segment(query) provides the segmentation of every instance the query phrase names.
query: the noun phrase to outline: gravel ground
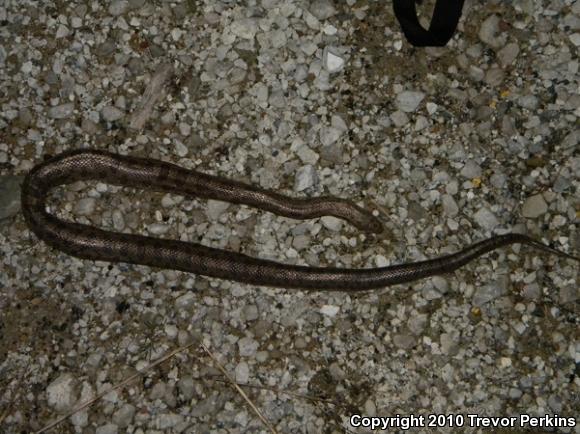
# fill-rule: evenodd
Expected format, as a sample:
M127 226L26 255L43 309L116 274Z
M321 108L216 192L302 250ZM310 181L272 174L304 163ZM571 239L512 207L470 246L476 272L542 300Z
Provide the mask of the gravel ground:
M362 294L318 293L264 288L147 267L79 260L46 247L26 227L18 209L20 177L41 159L68 149L88 147L160 159L299 196L336 195L379 210L388 230L382 236L365 236L334 218L298 222L243 207L88 183L53 192L53 210L63 217L115 230L188 240L290 263L368 267L435 257L496 233L521 230L567 251L580 252L580 205L579 90L580 2L568 0L468 1L458 33L446 48L414 49L403 38L390 7L377 0L247 0L242 6L231 0L167 0L59 1L5 0L0 3L0 170L0 431L10 433L39 430L83 402L120 383L179 346L192 345L64 421L51 431L106 434L178 432L213 433L264 432L269 431L220 371L220 366L240 384L267 421L282 433L360 432L348 424L350 414L374 416L453 414L491 416L542 415L579 416L580 410L579 264L519 247L500 249L450 275ZM575 428L559 428L559 432L580 432L580 419ZM466 426L457 431L487 431Z

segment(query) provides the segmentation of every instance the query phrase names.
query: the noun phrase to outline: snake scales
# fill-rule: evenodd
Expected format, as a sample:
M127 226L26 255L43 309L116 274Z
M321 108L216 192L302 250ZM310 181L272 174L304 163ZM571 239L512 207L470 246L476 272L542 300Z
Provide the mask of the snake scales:
M58 155L34 167L24 179L21 198L23 214L30 229L41 239L54 248L80 258L147 265L160 268L181 270L204 275L264 286L326 290L360 291L413 281L431 276L452 272L484 254L500 247L516 243L525 244L549 253L579 261L580 259L545 245L525 235L514 233L496 236L471 245L456 253L429 260L378 268L360 269L322 268L284 264L188 242L113 232L82 224L62 220L46 212L45 204L49 189L81 180L94 180L131 187L156 190L249 205L283 216L299 219L306 219L329 215L344 219L360 229L374 233L382 231L382 225L371 213L345 200L329 197L305 199L293 198L245 184L185 169L175 165L157 160L124 156L96 150L77 150Z

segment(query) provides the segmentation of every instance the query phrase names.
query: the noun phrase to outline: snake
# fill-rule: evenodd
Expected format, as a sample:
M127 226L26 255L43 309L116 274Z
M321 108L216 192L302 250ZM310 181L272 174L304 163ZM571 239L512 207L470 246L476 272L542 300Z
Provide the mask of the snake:
M525 234L511 233L496 235L470 245L454 253L426 260L372 268L315 267L282 263L191 242L110 231L89 225L63 220L47 211L46 202L51 189L79 181L95 181L139 189L147 189L193 197L247 205L282 216L294 219L313 219L328 215L343 219L362 231L377 234L383 230L382 221L371 212L345 199L330 196L309 198L292 197L244 183L187 169L161 160L121 155L94 149L79 149L59 154L33 167L24 178L21 191L22 212L28 227L38 238L53 248L82 259L138 264L161 269L171 269L261 286L297 289L358 292L412 282L429 277L451 273L483 255L501 247L519 243L558 256L580 262L580 258L545 244Z

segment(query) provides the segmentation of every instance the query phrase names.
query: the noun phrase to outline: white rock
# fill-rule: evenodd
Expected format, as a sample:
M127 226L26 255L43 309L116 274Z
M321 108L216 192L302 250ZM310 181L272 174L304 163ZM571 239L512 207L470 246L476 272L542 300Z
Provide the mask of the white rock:
M306 189L313 186L318 183L318 177L317 173L315 169L312 165L306 165L298 169L295 179L294 190L298 192Z
M47 386L46 393L48 405L60 413L63 413L70 410L78 400L79 394L78 382L72 374L65 372Z
M381 255L376 255L374 260L377 267L385 267L389 265L390 263L385 256Z
M23 63L21 67L21 72L25 73L23 74L28 74L32 71L33 67L33 63L31 61L27 61Z
M576 46L580 46L580 33L575 33L571 35L570 34L569 38L572 43Z
M339 72L343 69L345 64L345 60L340 56L334 53L327 47L326 47L323 54L323 59L324 65L326 69L329 73L335 73Z
M333 305L324 305L320 308L320 312L324 315L328 316L329 317L335 317L339 311L341 309L337 306Z
M184 32L181 29L177 28L173 28L170 33L173 40L173 41L177 41L180 39Z
M438 109L438 105L435 103L431 102L427 102L426 105L427 110L430 115L432 115L436 113Z

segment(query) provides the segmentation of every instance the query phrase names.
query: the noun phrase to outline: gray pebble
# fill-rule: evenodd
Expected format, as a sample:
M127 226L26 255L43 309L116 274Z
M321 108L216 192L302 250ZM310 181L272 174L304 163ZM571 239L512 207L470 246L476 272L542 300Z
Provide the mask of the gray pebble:
M571 182L569 178L565 176L561 175L559 175L554 182L553 189L556 192L561 193L565 191L570 188L571 184Z
M479 35L480 40L494 48L498 48L503 46L507 38L506 34L500 33L499 26L500 18L496 15L490 15L487 19L483 21L480 28Z
M208 200L205 212L207 216L210 221L217 221L222 214L229 208L230 204L226 202L214 200Z
M504 67L511 65L517 57L519 53L519 47L517 43L509 43L497 53L498 59L500 64Z
M83 198L78 201L75 205L74 210L75 214L84 216L93 214L96 207L96 199L91 197L87 198Z
M482 171L481 166L475 161L473 160L468 160L460 172L462 176L468 179L472 179L481 177Z
M496 216L489 209L482 207L475 213L473 217L476 222L483 228L489 231L493 230L494 228L498 226L499 222Z
M150 395L150 399L153 400L159 399L163 398L166 394L167 389L166 385L163 381L159 381L151 388Z
M548 404L552 410L556 413L561 413L562 409L562 400L558 395L552 394L548 399Z
M507 287L508 280L504 278L483 286L477 289L473 297L473 304L477 306L482 306L487 303L501 296L506 294L508 290Z
M559 294L559 302L563 304L570 303L574 302L580 298L580 287L572 285L567 285L569 286L564 286L560 289Z
M507 178L505 174L501 173L494 173L490 178L490 184L494 187L498 189L505 187L507 182Z
M114 122L124 117L124 112L116 107L112 106L106 106L102 109L101 113L104 119L108 122Z
M235 376L236 382L246 384L244 383L248 383L250 374L249 368L248 364L244 361L240 361L242 362L239 362L235 369Z
M329 146L333 144L341 137L342 133L339 129L331 126L322 127L319 133L320 141L323 146Z
M448 354L446 355L452 354L456 351L457 347L457 345L454 338L452 334L448 333L442 333L440 336L440 347L443 354Z
M155 235L163 235L167 233L170 229L170 226L166 224L160 223L152 223L147 226L147 229L150 234Z
M296 154L301 161L306 164L316 164L319 158L319 155L314 151L307 146L306 145L302 145L296 150Z
M194 397L195 389L195 384L193 378L190 376L185 376L180 379L177 384L178 388L184 399L189 401Z
M508 394L511 399L519 399L522 395L523 394L521 390L513 387L511 389L510 387Z
M459 210L456 202L452 196L448 194L444 194L441 199L444 213L448 216L453 217L457 215Z
M524 286L522 293L523 297L529 299L534 300L539 298L541 294L541 290L538 284L534 282L534 283L529 284Z
M415 346L417 342L417 338L410 334L403 333L401 334L396 334L393 338L393 342L396 347L400 349L407 350L411 349Z
M244 337L238 341L238 345L240 356L249 357L253 356L256 352L259 346L258 342L252 338L248 337Z
M422 333L425 328L427 324L428 318L426 314L418 314L414 315L408 320L407 325L409 329L413 334L418 335Z
M6 176L0 176L0 220L17 214L20 210L20 206L21 202L20 197L20 185L24 177L8 175Z
M396 102L395 104L399 110L409 113L415 111L425 96L424 92L410 91L403 91L397 95Z
M525 95L520 97L517 101L520 106L529 110L535 110L538 106L538 98L534 95Z
M95 434L117 434L118 432L118 427L116 424L108 423L110 424L103 425L99 427L95 430Z
M335 143L335 144L327 146L320 147L320 158L325 161L329 163L335 164L339 164L343 163L345 157L343 150L343 145L339 143Z
M542 194L537 194L528 198L527 198L522 207L522 215L527 218L537 218L545 214L548 210L548 206Z
M184 419L183 415L172 413L164 413L157 416L156 423L156 427L161 430L167 430L183 423Z
M332 231L337 232L341 230L343 222L342 220L333 216L323 216L322 218L321 216L321 221L324 227Z
M324 65L327 71L332 74L340 72L344 68L345 60L342 56L338 54L328 47L326 47L323 53L323 57Z
M292 245L295 249L299 251L304 249L308 247L309 246L311 241L310 237L309 237L305 235L298 235L293 238Z
M74 109L74 103L66 103L64 104L58 105L50 108L48 112L48 116L53 119L62 119L67 118L73 113Z
M187 311L188 310L195 305L197 301L196 297L193 293L189 292L188 292L183 295L179 297L175 300L175 304L178 309L179 310L183 310Z
M127 0L114 0L109 6L109 13L114 16L119 16L125 13L125 12L128 8L129 5Z
M493 87L501 85L504 81L505 73L502 69L496 68L490 68L485 74L483 81L490 86L494 86Z
M79 388L79 383L73 375L69 373L62 374L49 384L46 390L46 394L48 405L56 411L60 413L63 413L70 410L78 400L80 391Z
M395 126L400 128L401 127L405 126L409 121L409 119L407 115L403 112L399 110L397 110L390 115L390 118L395 125Z
M485 72L480 68L474 65L470 65L469 69L468 70L469 77L475 81L481 81L483 80L485 76Z
M258 307L255 305L248 305L243 308L243 315L245 320L248 321L254 321L258 319L259 317Z
M258 30L257 24L255 19L249 18L244 18L232 22L231 27L230 27L233 34L243 39L252 40L255 36Z
M334 9L333 3L329 0L314 0L311 4L309 9L310 13L320 20L325 20L331 17L337 13L335 7Z
M125 222L123 214L120 210L114 210L112 213L112 218L113 226L116 231L123 231L125 227Z
M312 165L305 165L297 170L294 186L294 191L300 192L314 186L318 183L318 177L317 173L315 169Z
M132 423L136 410L135 406L128 403L124 403L113 415L112 420L117 426L121 428L125 428Z

